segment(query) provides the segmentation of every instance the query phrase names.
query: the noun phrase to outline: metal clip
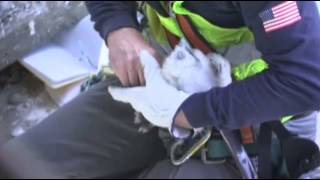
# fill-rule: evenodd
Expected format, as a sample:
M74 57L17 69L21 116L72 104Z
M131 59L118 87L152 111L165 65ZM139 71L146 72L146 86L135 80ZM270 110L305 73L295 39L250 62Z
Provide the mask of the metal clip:
M171 163L172 161L173 165L178 166L184 163L188 160L194 155L207 143L211 136L211 129L204 129L195 137L192 139L197 139L197 136L201 136L200 137L200 139L195 141L192 145L181 157L177 157L177 152L179 152L179 148L180 148L185 144L185 140L179 140L172 145L170 153Z
M218 164L222 164L226 162L227 161L226 159L216 160L210 160L208 157L208 150L207 148L203 148L201 151L201 159L204 164L209 165Z

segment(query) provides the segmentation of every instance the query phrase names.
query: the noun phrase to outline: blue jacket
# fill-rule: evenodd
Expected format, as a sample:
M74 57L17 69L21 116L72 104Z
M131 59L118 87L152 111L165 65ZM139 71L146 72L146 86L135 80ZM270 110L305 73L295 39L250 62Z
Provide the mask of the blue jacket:
M263 59L267 61L269 65L269 69L257 75L242 81L232 83L230 86L223 88L216 88L207 92L195 94L185 101L180 108L182 109L193 127L213 126L222 129L234 129L249 125L255 124L278 119L283 116L299 114L320 109L320 21L319 10L315 2L297 1L297 10L295 17L300 16L300 18L292 23L288 22L284 18L278 21L279 25L271 25L263 24L275 18L275 14L272 14L272 8L282 8L279 1L255 1L251 2L219 1L210 1L206 2L196 1L187 1L183 5L188 9L199 14L215 24L224 27L238 27L247 26L254 33L255 41L257 48L263 55ZM95 28L99 31L102 37L106 38L110 32L123 27L133 27L139 29L139 26L136 20L136 6L135 2L128 2L110 1L100 2L88 1L87 6L90 13L95 24ZM288 13L287 18L292 18L286 9L282 9L284 13Z

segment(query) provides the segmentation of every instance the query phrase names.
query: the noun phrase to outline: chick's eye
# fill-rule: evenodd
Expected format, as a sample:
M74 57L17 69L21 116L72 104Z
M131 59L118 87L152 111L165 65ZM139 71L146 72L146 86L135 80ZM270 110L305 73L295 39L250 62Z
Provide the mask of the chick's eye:
M176 55L176 59L178 60L182 60L185 59L186 56L185 53L181 52L183 51L178 51Z

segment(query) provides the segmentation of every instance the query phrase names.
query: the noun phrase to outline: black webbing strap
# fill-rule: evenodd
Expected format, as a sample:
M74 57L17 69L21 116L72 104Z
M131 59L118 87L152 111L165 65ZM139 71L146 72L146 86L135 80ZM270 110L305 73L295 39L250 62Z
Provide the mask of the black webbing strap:
M272 161L271 148L272 132L270 128L265 124L262 124L260 128L260 133L258 139L258 177L264 179L270 179L272 176Z
M279 140L281 145L281 153L285 164L287 169L289 178L297 178L308 171L312 170L320 165L320 154L319 149L316 143L311 140L298 137L295 135L289 132L279 120L265 123L261 125L260 134L258 139L259 147L259 168L258 172L259 178L274 178L272 163L271 146L272 132L274 132Z

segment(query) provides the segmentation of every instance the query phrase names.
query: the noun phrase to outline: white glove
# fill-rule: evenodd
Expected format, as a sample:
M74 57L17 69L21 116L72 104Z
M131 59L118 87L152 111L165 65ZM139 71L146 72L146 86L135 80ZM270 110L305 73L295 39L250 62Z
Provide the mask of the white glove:
M144 74L146 82L146 87L119 88L121 87L109 87L109 91L112 97L116 100L126 103L130 103L134 109L143 114L146 119L156 126L164 128L168 128L170 132L173 125L173 119L177 111L182 103L191 95L184 92L178 90L174 87L168 84L162 76L160 66L154 57L153 57L146 51L141 51L140 57L141 63L144 69Z

